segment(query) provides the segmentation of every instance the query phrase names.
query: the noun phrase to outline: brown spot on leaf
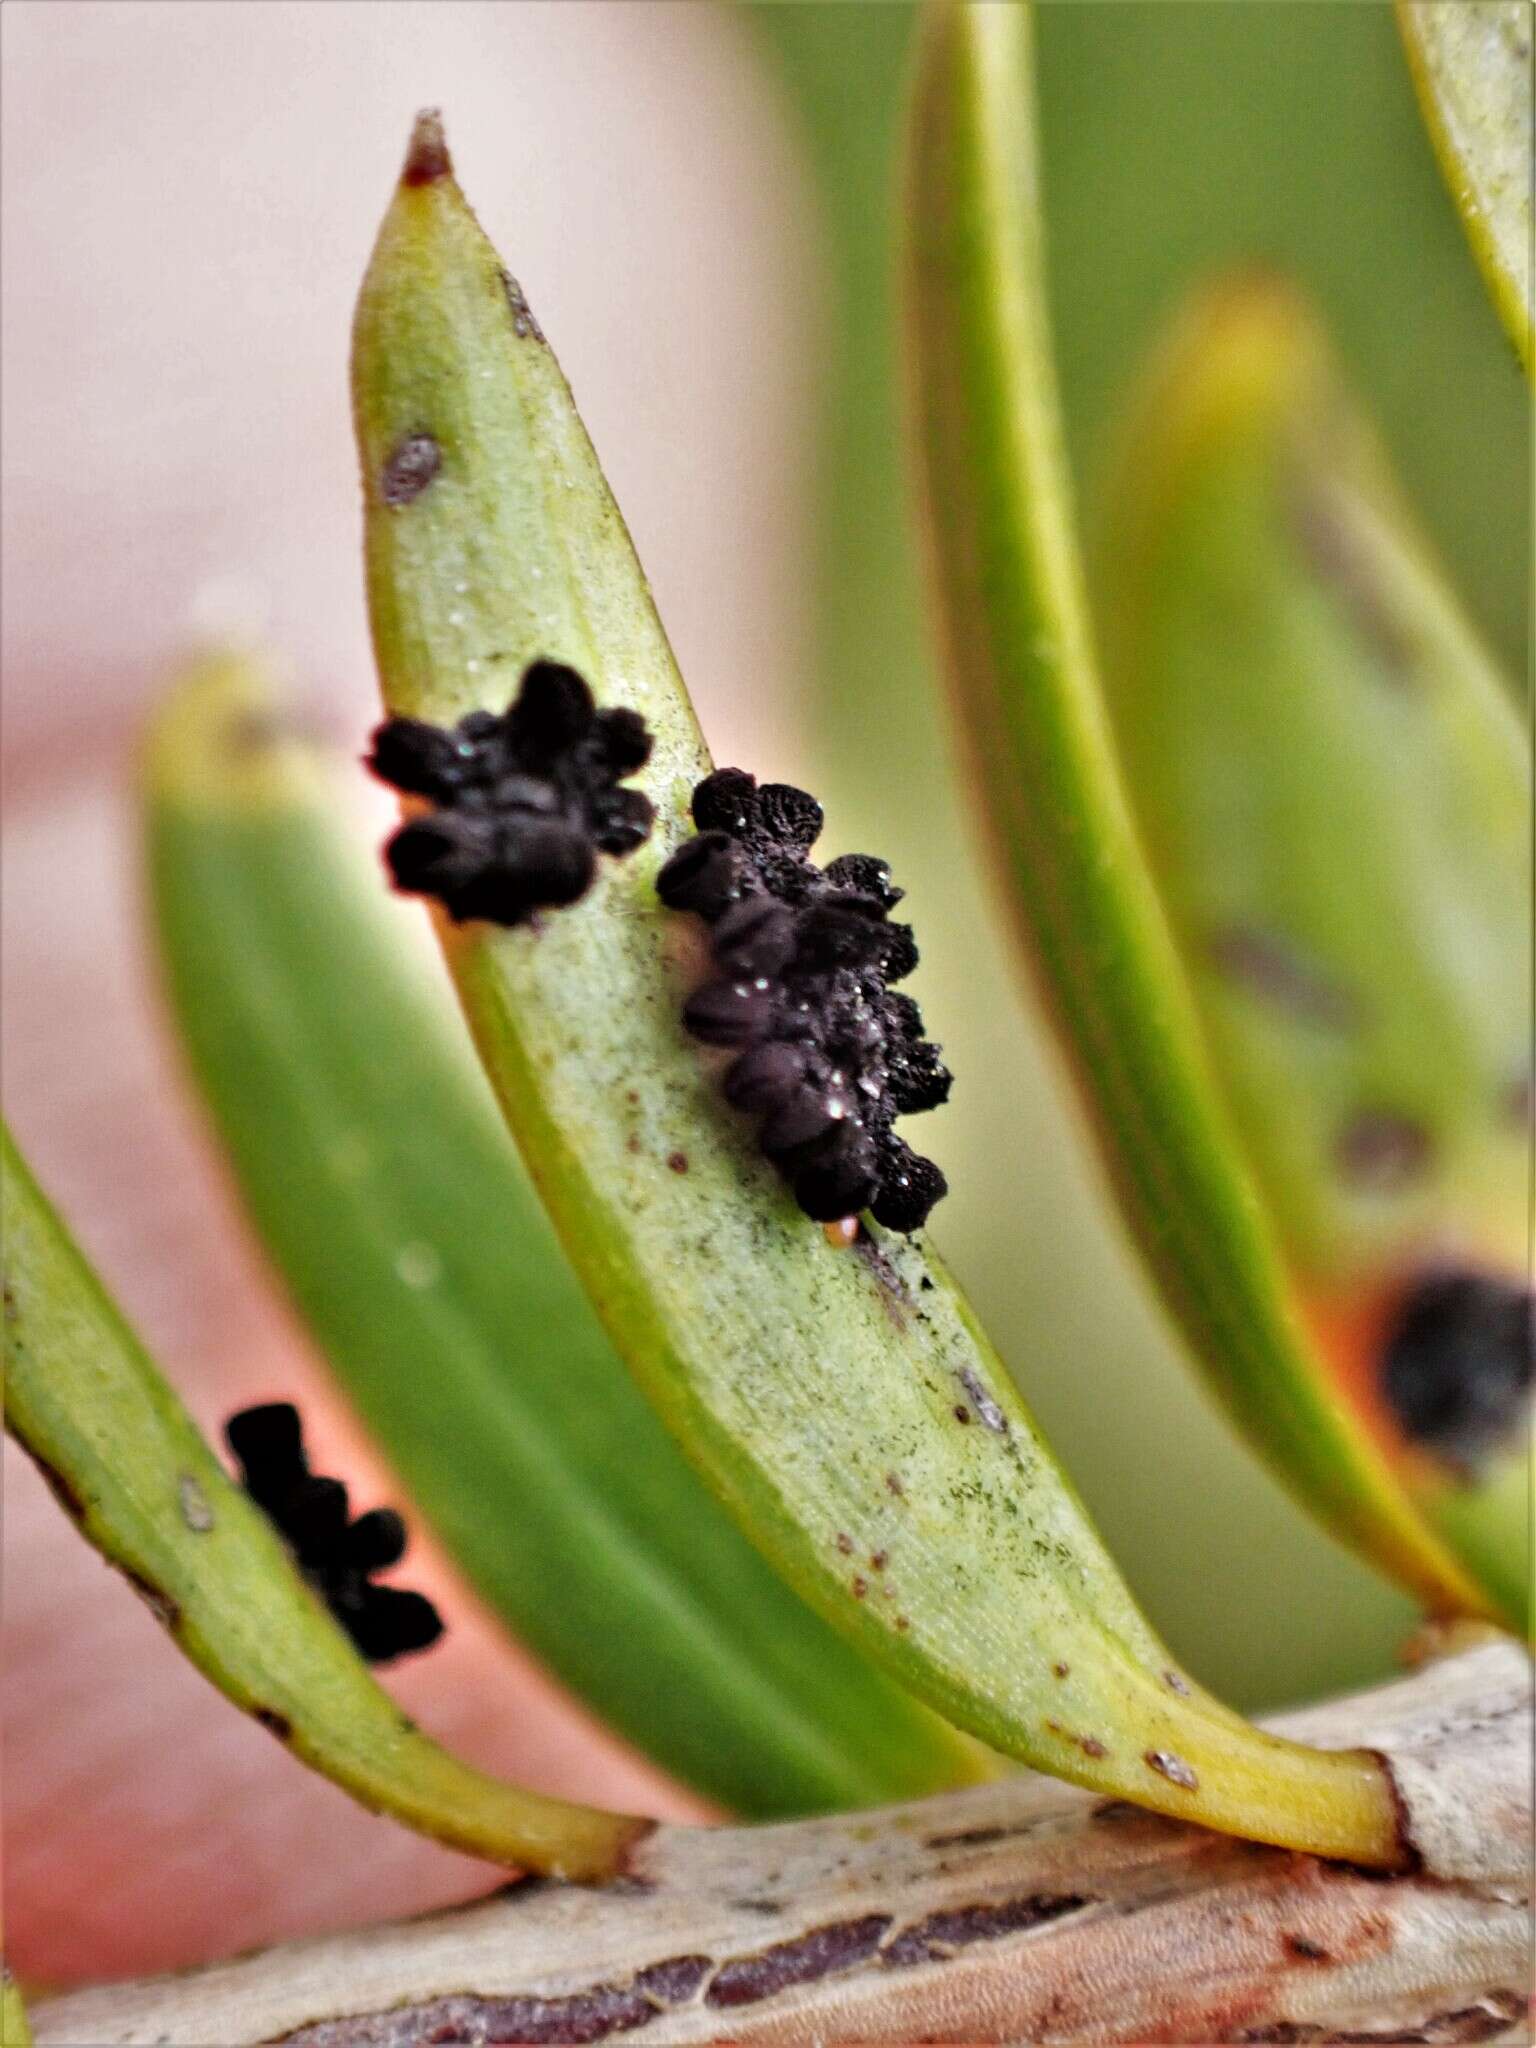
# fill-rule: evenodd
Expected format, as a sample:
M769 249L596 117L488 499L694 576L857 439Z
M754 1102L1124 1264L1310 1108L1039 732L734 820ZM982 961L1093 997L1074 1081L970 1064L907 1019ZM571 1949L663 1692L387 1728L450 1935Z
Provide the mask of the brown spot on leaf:
M293 1733L292 1721L280 1711L262 1706L258 1706L252 1709L253 1718L277 1740L285 1744L291 1741Z
M1329 979L1314 963L1307 961L1287 938L1255 926L1235 923L1214 933L1207 948L1213 964L1228 980L1256 999L1301 1021L1332 1031L1345 1031L1359 1026L1359 1007L1351 992Z
M1381 1107L1370 1107L1357 1111L1340 1130L1335 1147L1336 1165L1345 1181L1363 1194L1392 1194L1421 1179L1431 1164L1434 1148L1431 1135L1422 1123L1403 1113Z
M959 1423L968 1425L971 1420L969 1411L964 1404L955 1404L952 1412Z
M836 1547L842 1555L851 1555L854 1547L852 1539L846 1532L838 1532L835 1541Z
M885 1484L887 1489L893 1496L900 1498L904 1497L904 1486L898 1474L893 1471L888 1471L885 1476Z
M1056 1661L1052 1667L1054 1675L1059 1679L1064 1679L1069 1675L1070 1667L1066 1661Z
M1327 483L1296 477L1291 495L1292 527L1303 554L1324 586L1330 589L1391 682L1402 684L1412 679L1415 649L1394 611L1347 500Z
M441 450L434 437L423 430L402 435L387 458L380 476L380 495L385 504L398 508L410 503L422 494L438 475L441 467Z
M882 1549L871 1553L869 1561L871 1568L878 1573L884 1571L888 1562L888 1553Z
M857 1575L851 1580L851 1589L855 1599L862 1599L866 1597L868 1590L868 1581L861 1576Z
M678 1150L668 1154L667 1164L671 1171L679 1175L688 1173L689 1167L689 1161L685 1152Z
M1190 1693L1190 1687L1187 1681L1176 1671L1170 1668L1165 1668L1162 1674L1164 1681L1171 1691L1187 1697Z

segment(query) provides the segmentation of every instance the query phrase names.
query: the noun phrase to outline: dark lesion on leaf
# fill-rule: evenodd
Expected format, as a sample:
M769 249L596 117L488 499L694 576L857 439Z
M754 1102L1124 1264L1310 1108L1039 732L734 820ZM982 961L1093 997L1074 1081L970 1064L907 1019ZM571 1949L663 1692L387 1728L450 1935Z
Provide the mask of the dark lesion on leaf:
M1515 1438L1529 1412L1536 1347L1532 1288L1521 1281L1485 1272L1443 1269L1420 1276L1405 1290L1388 1320L1381 1357L1381 1392L1405 1437L1471 1476Z
M382 467L379 484L380 496L386 505L397 508L410 504L423 493L439 474L442 464L442 449L433 435L423 430L415 430L402 435L391 449Z
M516 697L502 714L475 710L449 729L407 717L391 717L376 730L369 765L381 780L431 807L402 826L387 843L386 858L397 888L437 899L456 922L479 920L511 927L528 924L542 910L565 907L581 899L595 879L599 853L621 858L634 852L652 831L653 807L642 791L621 786L648 762L653 739L640 715L624 707L599 710L583 677L567 664L541 658L524 670Z
M1431 1130L1414 1115L1388 1107L1371 1105L1356 1110L1339 1131L1334 1148L1338 1172L1348 1185L1360 1193L1385 1196L1405 1190L1423 1179L1434 1164L1435 1146Z
M229 1418L225 1437L240 1467L244 1489L282 1535L299 1569L364 1658L379 1665L430 1647L444 1631L436 1607L421 1593L375 1583L373 1575L399 1562L408 1544L404 1522L394 1510L379 1508L353 1518L345 1485L340 1480L312 1473L304 1447L299 1412L289 1403L279 1401L246 1409Z
M682 1021L693 1038L736 1055L722 1083L729 1102L757 1123L759 1148L787 1179L804 1214L833 1225L867 1210L888 1229L908 1233L920 1228L947 1187L939 1167L913 1151L894 1131L896 1117L935 1108L947 1099L952 1080L912 998L895 988L918 964L912 928L888 916L901 898L885 863L871 855L847 854L820 868L809 856L822 828L822 808L809 793L788 784L760 784L746 771L727 767L701 780L691 799L696 833L675 851L657 877L657 891L668 908L697 915L708 927L716 974L688 997Z

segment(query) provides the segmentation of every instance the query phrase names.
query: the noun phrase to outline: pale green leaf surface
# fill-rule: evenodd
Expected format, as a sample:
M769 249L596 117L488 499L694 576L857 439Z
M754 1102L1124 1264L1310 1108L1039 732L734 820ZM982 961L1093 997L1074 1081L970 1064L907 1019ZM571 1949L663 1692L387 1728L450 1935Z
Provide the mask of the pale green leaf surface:
M5 1426L32 1458L83 1535L129 1580L192 1664L300 1759L369 1807L468 1853L501 1863L579 1879L611 1875L649 1823L553 1799L495 1780L454 1759L414 1726L374 1679L340 1628L302 1579L274 1528L225 1470L117 1311L32 1177L7 1132L0 1128L0 1176L3 1180Z
M657 742L642 783L659 810L654 840L631 860L607 864L587 898L532 930L444 929L447 952L480 1052L565 1246L618 1347L689 1454L760 1547L817 1608L934 1707L996 1748L1078 1782L1235 1832L1387 1863L1399 1854L1384 1785L1373 1759L1277 1745L1181 1679L1140 1615L1002 1367L925 1243L871 1232L861 1250L838 1250L799 1211L727 1109L678 1015L703 960L692 921L664 913L652 887L659 862L686 832L689 792L710 765L643 578L557 366L447 173L402 185L387 215L358 306L353 386L364 483L370 609L387 704L442 723L477 705L504 706L524 663L539 655L572 662L600 700L641 711ZM379 481L401 438L429 432L442 450L439 474L409 505L386 504ZM435 153L421 130L411 165Z
M914 436L944 652L1011 916L1077 1083L1124 1218L1193 1354L1256 1439L1269 1443L1283 1469L1313 1471L1310 1497L1337 1530L1407 1582L1434 1608L1482 1610L1484 1597L1421 1519L1386 1463L1306 1370L1307 1338L1200 1045L1197 1019L1125 800L1097 674L1062 456L1041 271L1041 222L1032 118L1031 9L941 6L930 15L918 75L908 169L907 307Z
M986 1771L983 1754L876 1673L785 1586L718 1507L634 1386L569 1269L512 1147L444 988L429 984L408 943L415 910L385 901L378 855L352 827L349 781L284 728L266 677L247 660L226 658L194 668L157 718L149 751L146 816L152 907L174 1013L250 1216L334 1371L425 1515L492 1608L602 1718L684 1780L736 1811L758 1818L916 1796Z
M1528 369L1533 367L1532 322L1533 41L1536 14L1529 0L1397 0L1397 15L1416 89L1441 166L1502 320Z

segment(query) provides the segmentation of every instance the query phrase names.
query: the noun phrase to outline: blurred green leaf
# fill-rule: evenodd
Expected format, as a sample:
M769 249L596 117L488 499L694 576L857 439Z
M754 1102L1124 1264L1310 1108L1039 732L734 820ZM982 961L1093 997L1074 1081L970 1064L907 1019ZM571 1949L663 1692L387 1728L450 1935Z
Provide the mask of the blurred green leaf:
M21 1993L8 1968L0 1963L0 2048L31 2048L32 2037Z
M1416 1588L1433 1608L1480 1610L1482 1597L1447 1549L1431 1536L1367 1435L1326 1397L1309 1368L1308 1341L1200 1048L1198 1025L1122 791L1097 678L1061 449L1040 262L1041 222L1032 121L1031 8L937 8L919 69L907 187L910 227L906 275L915 438L946 659L1014 922L1074 1073L1124 1216L1196 1358L1286 1470L1313 1473L1310 1495L1339 1530Z
M462 1851L507 1865L578 1879L611 1875L650 1823L548 1798L493 1779L455 1760L416 1728L372 1677L344 1633L304 1582L273 1526L229 1476L120 1316L0 1126L4 1257L5 1423L83 1534L129 1581L192 1664L300 1759L369 1807Z
M153 909L176 1018L252 1219L337 1375L425 1514L491 1607L605 1720L687 1782L740 1813L763 1817L918 1796L978 1773L976 1749L877 1674L781 1583L709 1496L630 1380L555 1242L452 1013L401 948L416 913L386 903L360 834L346 830L349 788L281 726L267 679L248 661L223 658L193 670L156 721L149 756L147 826Z
M1533 367L1532 300L1532 221L1533 137L1532 8L1529 0L1396 0L1397 16L1414 81L1436 152L1499 313L1528 370Z
M1145 1624L969 1310L921 1243L870 1231L860 1250L838 1250L804 1217L724 1105L678 1018L684 993L704 969L692 921L664 913L652 887L661 857L686 834L689 794L710 765L650 596L557 364L459 194L430 129L420 131L364 281L354 336L354 397L364 484L368 583L376 650L389 708L444 723L477 705L504 704L523 665L536 656L570 661L590 679L599 702L640 711L656 738L644 785L659 812L655 839L537 931L439 927L482 1057L565 1246L617 1345L690 1455L773 1562L829 1619L941 1712L997 1748L1073 1780L1227 1830L1383 1863L1399 1855L1386 1787L1372 1758L1278 1745L1190 1686ZM404 505L387 502L388 463L404 438L428 434L442 453L438 476Z
M1309 1329L1312 1357L1507 1621L1522 1627L1530 1595L1522 1429L1474 1476L1408 1439L1380 1389L1386 1330L1420 1275L1453 1267L1518 1277L1525 1273L1530 1139L1530 812L1527 749L1508 691L1437 576L1392 487L1379 448L1350 410L1309 309L1278 279L1250 273L1204 295L1189 309L1141 388L1108 489L1100 589L1113 734L1163 903L1172 921L1212 1061ZM1310 1492L1309 1468L1298 1462L1291 1482Z

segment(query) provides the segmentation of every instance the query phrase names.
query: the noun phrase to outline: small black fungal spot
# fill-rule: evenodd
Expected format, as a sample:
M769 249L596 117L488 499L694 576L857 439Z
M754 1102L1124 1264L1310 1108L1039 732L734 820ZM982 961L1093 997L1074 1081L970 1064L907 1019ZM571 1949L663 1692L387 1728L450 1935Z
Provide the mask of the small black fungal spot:
M965 1405L956 1403L952 1411L956 1420L962 1424L969 1424L971 1418L969 1410Z
M1056 1661L1052 1667L1054 1675L1059 1679L1063 1679L1069 1675L1070 1667L1066 1661Z
M1357 1111L1340 1131L1334 1152L1340 1173L1354 1187L1364 1193L1392 1194L1420 1179L1431 1164L1434 1147L1430 1131L1415 1118L1387 1108L1373 1107Z
M380 494L384 503L392 507L400 507L411 503L427 489L441 469L441 450L433 435L419 430L404 436L396 443L385 462L380 479Z
M1532 1289L1516 1281L1475 1271L1440 1271L1422 1277L1408 1289L1389 1322L1382 1351L1381 1386L1384 1399L1406 1436L1456 1467L1473 1471L1514 1437L1528 1411L1536 1352Z
M280 1742L287 1743L291 1740L293 1732L291 1720L279 1711L261 1705L252 1709L253 1718Z
M389 718L375 733L369 765L379 778L403 793L427 799L434 808L406 822L389 841L385 854L398 889L438 899L456 922L483 920L511 927L530 923L539 909L569 905L583 896L596 875L597 855L628 856L650 835L654 808L642 792L619 785L647 763L653 742L640 716L627 708L596 709L585 679L565 664L539 659L524 671L517 696L503 714L474 711L449 730L404 717Z
M694 991L684 1006L684 1026L696 1039L738 1054L724 1080L732 1106L758 1119L760 1148L789 1181L802 1211L818 1222L837 1223L866 1209L888 1229L909 1233L919 1228L947 1188L938 1166L913 1152L892 1129L897 1116L937 1107L948 1096L951 1079L912 999L893 987L918 964L913 932L887 915L900 899L884 863L868 855L846 855L820 870L807 856L823 825L821 807L808 793L786 784L759 784L743 770L724 769L704 779L692 796L696 835L677 849L657 876L657 891L669 908L699 915L709 925L717 976Z
M240 1410L225 1424L225 1438L240 1467L243 1488L283 1536L300 1570L365 1659L378 1665L428 1648L444 1631L434 1604L418 1593L373 1583L373 1574L399 1562L408 1544L404 1522L392 1509L378 1509L350 1518L347 1488L341 1481L312 1474L303 1445L300 1418L292 1403L276 1402Z
M687 1154L679 1150L668 1155L667 1164L670 1170L678 1174L686 1174L689 1169L689 1162Z
M530 338L543 344L545 336L518 281L503 268L499 274L511 314L514 333L520 339Z

